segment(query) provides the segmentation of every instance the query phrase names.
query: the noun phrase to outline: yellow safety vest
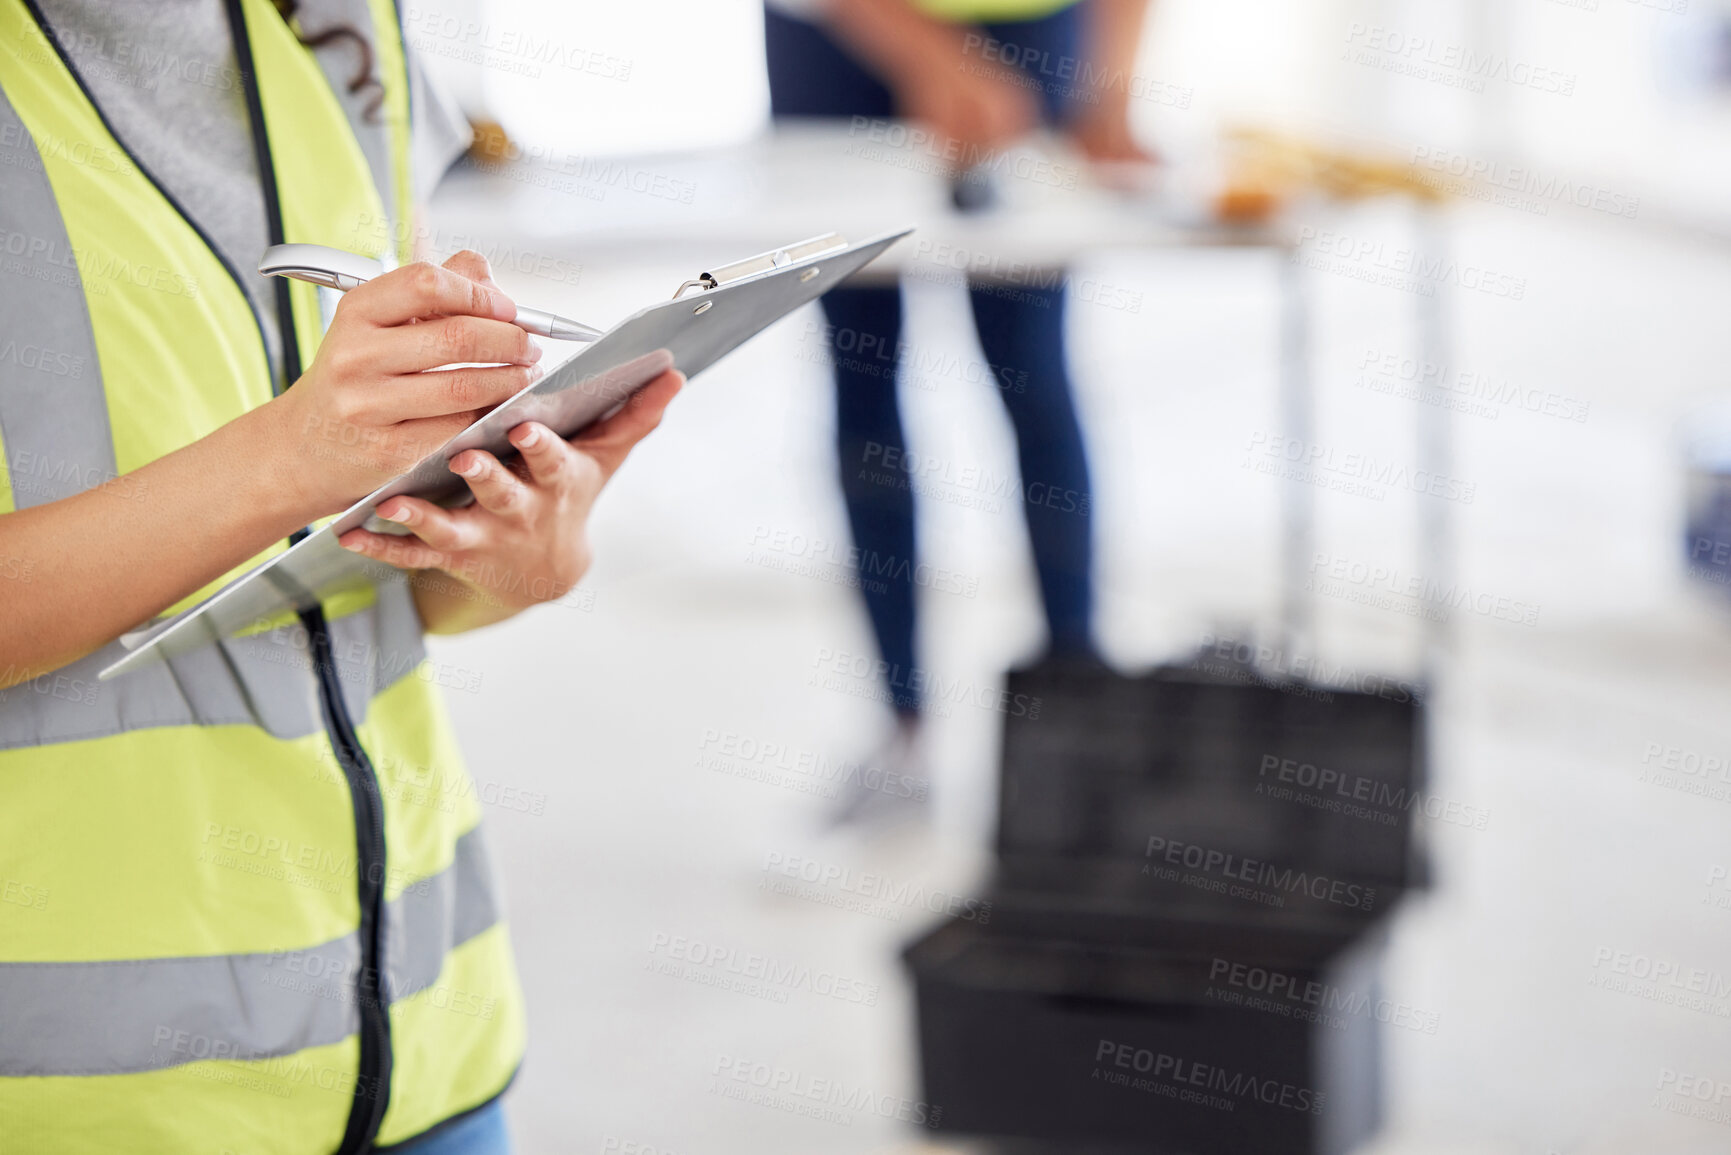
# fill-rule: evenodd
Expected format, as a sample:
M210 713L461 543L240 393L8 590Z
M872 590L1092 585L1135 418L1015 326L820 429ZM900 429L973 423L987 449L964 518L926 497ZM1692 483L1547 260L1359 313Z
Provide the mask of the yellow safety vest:
M1031 20L1050 15L1062 9L1073 6L1079 0L914 0L915 6L929 15L944 21L956 23L1015 22Z
M426 661L417 614L403 579L383 576L359 594L108 683L95 680L117 646L0 693L0 1152L353 1153L403 1142L497 1097L513 1077L523 1051L524 1015L502 912L479 835L479 804L434 684L451 678ZM206 435L272 396L272 377L259 321L235 273L111 130L29 0L0 0L0 512L46 503L118 477ZM409 197L407 68L393 0L357 0L371 24L393 161L382 198L348 119L313 57L267 0L227 0L275 238L373 251L406 241ZM284 359L292 382L323 333L316 288L285 284Z

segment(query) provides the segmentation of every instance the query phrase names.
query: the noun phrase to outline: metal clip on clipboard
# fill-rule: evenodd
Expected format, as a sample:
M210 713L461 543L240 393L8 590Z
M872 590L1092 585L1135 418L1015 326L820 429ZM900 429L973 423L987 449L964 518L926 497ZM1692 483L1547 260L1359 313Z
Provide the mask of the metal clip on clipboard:
M814 237L780 248L768 251L719 267L714 272L700 272L696 278L682 283L672 296L677 301L690 289L711 290L781 268L801 260L848 248L848 242L838 233L833 232ZM814 267L803 271L801 282L815 278L822 271Z

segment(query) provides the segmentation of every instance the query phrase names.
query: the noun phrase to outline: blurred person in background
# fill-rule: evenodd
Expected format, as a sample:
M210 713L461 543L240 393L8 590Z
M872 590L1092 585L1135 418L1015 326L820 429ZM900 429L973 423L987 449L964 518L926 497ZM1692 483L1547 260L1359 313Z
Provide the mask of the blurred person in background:
M1096 162L1148 161L1130 128L1128 94L1149 0L768 0L766 42L772 112L779 117L904 118L922 122L948 138L940 155L955 162L951 185L959 208L979 207L990 199L990 187L968 172L1042 124L1061 130ZM834 365L839 468L864 599L886 674L896 727L871 763L891 780L923 779L920 676L916 671L915 495L905 472L906 444L897 391L903 304L899 289L849 287L833 290L822 299ZM971 282L969 295L978 339L1015 430L1026 519L1049 636L1048 657L1092 660L1092 499L1085 447L1068 377L1065 341L1065 277L1052 287ZM845 822L894 805L902 794L864 789L862 776L835 816ZM833 356L838 335L853 347L886 350L884 360Z

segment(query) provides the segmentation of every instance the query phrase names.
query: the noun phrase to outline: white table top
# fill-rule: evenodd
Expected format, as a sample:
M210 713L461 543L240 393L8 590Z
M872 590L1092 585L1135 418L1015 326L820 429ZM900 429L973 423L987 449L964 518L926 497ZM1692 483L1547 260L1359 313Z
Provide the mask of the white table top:
M1061 268L1088 252L1197 246L1276 247L1289 243L1280 227L1229 228L1201 220L1181 207L1173 172L1160 173L1135 195L1101 186L1075 156L1046 140L1012 151L998 161L998 204L988 211L962 214L951 205L946 161L938 147L911 142L907 126L874 122L855 129L844 121L783 125L762 138L726 150L636 158L595 159L559 154L527 155L485 171L459 170L442 185L434 203L441 226L522 242L552 255L593 260L688 262L694 252L719 263L831 231L856 240L910 224L919 230L872 267L879 277L907 275L1017 283L1034 270Z

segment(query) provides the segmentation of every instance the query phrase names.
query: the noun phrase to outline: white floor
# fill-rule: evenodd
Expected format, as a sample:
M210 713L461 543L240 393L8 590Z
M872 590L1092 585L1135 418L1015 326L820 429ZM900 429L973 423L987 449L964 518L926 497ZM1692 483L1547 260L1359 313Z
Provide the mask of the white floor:
M438 644L435 657L481 673L479 692L449 694L475 775L501 800L487 815L531 1006L531 1051L509 1107L524 1152L718 1153L921 1151L920 1133L886 1118L812 1119L727 1097L728 1073L754 1063L916 1100L911 1007L896 952L935 918L917 909L850 910L766 889L776 865L800 858L971 894L986 870L999 718L965 705L932 722L934 826L922 837L822 833L824 800L753 774L764 763L723 753L777 748L764 762L861 757L887 722L871 700L812 683L824 657L873 652L862 610L833 567L814 578L779 568L753 549L781 533L846 542L829 456L830 400L812 315L799 314L702 377L618 478L597 515L595 569L582 594L491 631ZM1538 608L1532 626L1458 610L1434 699L1434 789L1445 798L1490 811L1486 830L1428 823L1436 883L1396 912L1388 984L1395 997L1438 1016L1435 1034L1388 1029L1389 1127L1376 1153L1687 1153L1731 1150L1731 1126L1688 1116L1667 1071L1731 1086L1731 889L1708 887L1731 861L1731 805L1641 779L1653 747L1731 753L1731 618L1682 579L1680 417L1724 391L1731 336L1731 250L1635 226L1477 206L1457 211L1456 252L1526 281L1520 301L1459 289L1447 296L1460 368L1590 403L1583 423L1502 405L1455 415L1456 477L1474 488L1472 503L1451 502L1458 576L1474 589ZM1101 258L1094 275L1145 292L1139 312L1082 305L1072 311L1076 372L1094 453L1100 512L1101 632L1112 657L1130 667L1169 658L1213 629L1275 626L1278 481L1245 467L1255 436L1277 431L1273 266L1254 252ZM1039 644L1031 574L1015 509L980 510L954 492L921 507L929 560L979 581L976 597L932 592L924 602L926 663L988 681ZM1413 464L1415 403L1359 382L1363 363L1413 347L1413 296L1324 271L1316 274L1319 444ZM918 451L1003 472L1012 468L1007 425L990 391L957 370L906 396ZM1319 495L1319 552L1415 573L1415 496ZM1364 606L1335 589L1319 599L1319 651L1329 659L1411 676L1420 662L1420 633L1409 614ZM501 274L525 299L605 322L662 293L690 270L587 267L574 287ZM1610 988L1620 952L1702 971L1721 992L1694 1009ZM961 302L948 288L918 288L911 342L970 359ZM837 981L749 986L723 982L752 955ZM1401 245L1407 225L1398 207L1371 205L1339 217L1345 227Z

